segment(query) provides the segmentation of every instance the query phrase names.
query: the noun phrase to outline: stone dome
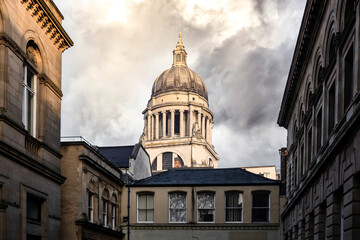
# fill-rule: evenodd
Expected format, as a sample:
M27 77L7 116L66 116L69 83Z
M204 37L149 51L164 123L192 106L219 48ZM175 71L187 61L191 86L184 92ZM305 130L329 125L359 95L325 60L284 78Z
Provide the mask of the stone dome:
M182 91L193 92L198 94L208 100L208 95L206 87L204 82L199 75L188 67L179 65L175 65L166 70L161 74L157 77L153 85L152 92L152 96L165 92L170 91Z
M178 91L193 92L198 94L208 100L208 95L206 87L204 82L198 74L187 66L187 54L184 45L182 41L182 35L180 32L178 41L176 47L173 52L173 65L170 69L166 70L156 78L152 90L152 96L169 91Z

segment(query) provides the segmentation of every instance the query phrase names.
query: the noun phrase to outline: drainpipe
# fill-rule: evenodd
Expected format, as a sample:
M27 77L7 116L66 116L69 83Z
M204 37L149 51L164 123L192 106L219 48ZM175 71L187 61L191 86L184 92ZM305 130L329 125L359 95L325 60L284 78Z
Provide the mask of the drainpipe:
M128 183L128 217L127 232L128 238L126 239L130 240L130 186Z

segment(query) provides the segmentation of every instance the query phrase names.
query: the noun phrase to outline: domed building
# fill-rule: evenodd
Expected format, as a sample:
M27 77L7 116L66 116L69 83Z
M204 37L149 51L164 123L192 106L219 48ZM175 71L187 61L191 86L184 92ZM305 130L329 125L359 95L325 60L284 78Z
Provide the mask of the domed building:
M148 102L147 107L143 112L144 116L144 130L140 140L143 146L150 156L153 172L180 167L217 167L219 158L212 144L212 139L213 115L209 108L208 95L205 84L201 77L187 66L187 55L180 32L179 40L173 53L173 64L171 68L166 70L157 77L153 85L151 98Z

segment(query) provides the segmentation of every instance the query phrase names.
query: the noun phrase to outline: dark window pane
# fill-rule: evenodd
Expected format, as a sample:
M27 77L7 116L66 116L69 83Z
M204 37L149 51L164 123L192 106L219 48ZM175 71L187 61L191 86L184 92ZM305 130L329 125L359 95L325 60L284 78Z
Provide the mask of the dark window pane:
M257 192L253 192L252 195L253 200L252 211L252 222L268 222L269 220L269 192L261 191Z
M177 110L175 113L174 119L175 117L174 122L174 133L176 134L180 134L180 114Z
M165 152L167 153L163 153L163 164L162 169L165 170L172 168L172 153L170 152Z
M199 222L213 222L214 220L214 210L200 210L198 211L199 217L198 215Z
M255 192L257 193L253 193L253 207L269 207L269 193L267 192Z
M152 168L153 172L155 170L157 170L157 158L155 158L154 162L153 160Z
M41 210L42 200L30 194L27 194L27 219L40 222L41 220Z
M329 118L328 127L328 132L330 136L330 132L331 133L335 123L335 84L333 83L329 91L329 103L328 120Z
M347 107L348 107L352 99L353 95L353 48L352 45L348 52L345 59L345 74L344 93L344 111L346 111Z

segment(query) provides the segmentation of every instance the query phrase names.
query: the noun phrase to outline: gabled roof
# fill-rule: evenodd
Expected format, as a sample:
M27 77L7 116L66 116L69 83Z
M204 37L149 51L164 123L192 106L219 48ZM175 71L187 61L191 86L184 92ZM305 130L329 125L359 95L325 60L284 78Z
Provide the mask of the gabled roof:
M135 145L132 145L128 146L120 146L102 147L98 147L98 151L118 168L128 168L129 166L129 161L130 157L132 157ZM136 152L135 156L137 154L137 150Z
M252 173L240 168L219 168L215 169L211 168L178 168L176 169L172 169L141 180L135 182L133 186L179 186L197 186L204 185L209 186L222 185L220 186L229 185L279 185L280 181L269 179L256 174Z

